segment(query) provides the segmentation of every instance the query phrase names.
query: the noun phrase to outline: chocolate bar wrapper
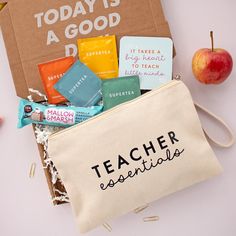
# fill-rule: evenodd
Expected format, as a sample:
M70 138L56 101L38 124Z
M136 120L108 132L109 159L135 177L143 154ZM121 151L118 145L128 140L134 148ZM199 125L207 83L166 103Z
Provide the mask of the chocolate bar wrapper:
M44 105L39 103L35 103L22 99L21 98L19 106L18 123L18 128L21 128L27 125L32 124L39 124L56 126L61 127L69 127L82 122L98 114L103 110L103 106L96 106L85 108L86 107L63 106Z

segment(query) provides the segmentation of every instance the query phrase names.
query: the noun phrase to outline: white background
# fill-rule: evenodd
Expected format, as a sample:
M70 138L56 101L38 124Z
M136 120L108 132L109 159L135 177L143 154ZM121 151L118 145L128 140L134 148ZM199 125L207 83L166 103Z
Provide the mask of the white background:
M1 35L0 43L0 115L5 116L5 122L0 131L0 228L0 236L26 236L30 235L39 236L51 236L78 235L69 205L54 207L51 203L48 189L39 158L31 127L20 130L16 130L18 99L15 94L3 41ZM236 147L228 150L214 149L225 170L224 174L211 180L170 196L155 203L147 210L139 215L129 214L111 223L113 230L111 234L115 236L126 235L151 235L170 236L174 235L193 236L236 236ZM232 55L236 64L236 33L235 29L236 15L236 0L162 0L165 13L170 25L177 52L174 64L174 73L180 73L192 92L194 99L217 114L223 117L231 126L236 134L236 68L233 72L230 79L220 86L208 86L198 83L193 77L191 70L191 60L194 53L198 48L210 46L209 31L215 30L215 42L217 46L227 49ZM224 138L222 130L212 126L209 120L203 118L205 127L209 127L212 133L220 139ZM142 216L160 215L160 221L152 223L142 223ZM33 161L37 163L36 177L30 180L28 176L30 166ZM92 236L110 235L105 229L100 228L88 234Z

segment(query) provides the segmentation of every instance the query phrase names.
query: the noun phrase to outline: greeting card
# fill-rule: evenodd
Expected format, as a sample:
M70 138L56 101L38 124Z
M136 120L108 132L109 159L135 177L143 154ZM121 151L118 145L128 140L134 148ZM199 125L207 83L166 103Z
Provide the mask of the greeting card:
M126 36L121 39L120 46L120 55L119 76L130 76L137 75L140 77L140 81L141 89L146 90L150 90L158 87L165 83L170 81L172 78L173 49L173 43L170 38L150 37L140 37Z

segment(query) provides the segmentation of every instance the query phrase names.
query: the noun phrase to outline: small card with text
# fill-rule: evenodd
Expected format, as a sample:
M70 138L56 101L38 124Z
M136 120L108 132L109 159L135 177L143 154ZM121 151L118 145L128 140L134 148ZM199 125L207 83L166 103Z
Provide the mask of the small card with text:
M173 42L170 38L150 37L140 37L126 36L121 39L120 43L119 68L119 76L128 76L139 75L140 79L141 90L151 90L160 86L165 83L170 82L172 78L173 50Z

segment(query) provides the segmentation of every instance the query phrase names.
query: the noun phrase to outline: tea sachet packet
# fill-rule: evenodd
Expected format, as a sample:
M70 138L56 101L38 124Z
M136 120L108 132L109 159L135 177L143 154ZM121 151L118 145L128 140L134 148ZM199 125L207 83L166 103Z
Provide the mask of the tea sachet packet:
M119 76L127 76L138 75L140 78L140 85L142 90L151 90L157 88L166 83L172 80L173 51L173 42L170 38L152 37L142 37L126 36L121 39L120 43L119 66Z
M101 80L85 65L79 61L78 61L73 64L73 65L61 79L54 87L55 89L70 101L73 105L83 107L87 107L92 106L98 103L101 99Z
M131 100L140 96L141 94L139 77L137 76L131 76L127 77L122 77L114 79L104 80L102 84L102 90L103 98L104 110L107 110L116 106L120 104Z
M60 80L68 69L72 66L75 61L75 58L71 56L72 57L66 57L40 64L38 66L42 81L48 100L49 104L57 104L62 103L66 101L66 98L56 91L53 86Z
M82 62L90 68L99 78L104 79L114 78L118 76L118 59L117 52L116 39L114 35L112 36L97 37L93 38L81 39L78 40L79 58L81 62Z

